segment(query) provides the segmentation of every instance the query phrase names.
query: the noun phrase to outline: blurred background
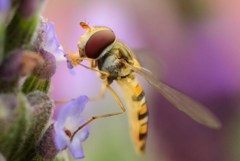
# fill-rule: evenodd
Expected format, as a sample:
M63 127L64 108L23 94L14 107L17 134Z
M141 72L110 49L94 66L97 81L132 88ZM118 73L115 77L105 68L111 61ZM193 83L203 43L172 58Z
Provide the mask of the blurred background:
M89 138L84 144L86 158L83 160L90 161L96 160L101 161L111 160L120 161L240 161L240 155L240 53L240 2L236 0L225 1L221 0L123 0L120 1L104 0L99 1L95 0L49 0L44 8L43 16L54 22L58 38L68 52L77 51L77 43L84 30L80 28L79 22L83 21L93 26L98 25L111 27L118 38L124 42L131 48L141 52L142 64L151 70L165 82L189 95L208 107L214 113L219 117L223 125L222 129L218 130L209 129L198 124L173 107L158 94L156 90L150 87L144 80L140 79L144 89L149 106L149 132L146 153L143 157L136 154L131 143L126 115L94 121L91 125L91 133ZM57 100L73 98L83 94L90 96L98 95L101 85L101 81L94 72L78 67L75 76L72 76L66 67L66 62L60 62L52 83L52 97ZM89 103L85 112L87 116L103 114L119 110L117 104L108 92L103 100ZM113 84L113 88L117 89L117 85Z

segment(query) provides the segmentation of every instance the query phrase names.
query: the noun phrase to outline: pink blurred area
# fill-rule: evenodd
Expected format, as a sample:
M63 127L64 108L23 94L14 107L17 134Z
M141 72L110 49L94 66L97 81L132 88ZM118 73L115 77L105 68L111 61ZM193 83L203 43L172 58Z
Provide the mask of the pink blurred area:
M77 43L80 36L84 31L79 25L79 21L84 21L92 25L103 25L112 28L119 38L132 48L145 48L152 51L156 56L160 57L165 69L163 78L165 78L178 86L183 87L200 95L211 92L213 93L222 90L239 90L239 85L240 75L238 71L239 67L239 56L240 32L239 30L240 24L238 7L240 2L236 1L224 2L226 1L211 1L206 4L210 10L204 18L191 22L184 21L180 14L174 9L174 0L172 2L153 0L145 2L133 1L101 1L101 3L96 1L81 1L77 0L67 1L62 1L50 0L46 5L44 13L50 21L54 21L58 36L63 45L67 48L67 52L72 52L77 51ZM59 80L63 79L62 77L58 79L58 75L56 75L56 83L60 83ZM197 93L193 88L199 88Z
M150 106L154 106L150 110L150 129L154 129L159 142L157 142L160 151L164 151L167 160L174 161L235 161L230 151L235 147L230 145L229 136L232 118L239 116L239 110L240 72L240 21L239 17L240 13L240 1L236 0L227 1L221 0L209 0L201 1L204 9L201 13L194 18L194 14L182 12L179 8L181 3L187 3L191 0L151 0L147 1L131 0L114 1L108 0L97 1L93 0L86 1L80 0L73 0L69 1L65 0L49 0L44 11L43 15L55 23L56 31L61 43L66 47L66 52L72 52L77 51L77 43L80 36L84 31L79 25L79 21L84 21L90 25L108 26L113 29L118 38L124 42L130 47L136 49L144 49L154 53L148 57L156 57L160 59L162 63L163 69L159 69L163 73L156 73L166 82L195 98L211 108L221 120L223 123L223 128L218 131L210 130L197 124L173 108L165 101L152 89L149 93L153 93L152 97L148 96ZM61 62L53 79L52 95L54 99L60 99L75 98L81 94L96 95L100 89L100 81L93 72L78 68L74 77L69 73L65 62ZM148 64L148 58L144 63ZM199 8L193 8L194 11Z

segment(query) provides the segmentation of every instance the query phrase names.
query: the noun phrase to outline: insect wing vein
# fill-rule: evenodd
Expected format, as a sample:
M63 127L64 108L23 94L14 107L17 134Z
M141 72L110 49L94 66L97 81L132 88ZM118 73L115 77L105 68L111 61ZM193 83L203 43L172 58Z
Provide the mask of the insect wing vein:
M135 67L125 62L125 64L129 67L134 71L140 75L145 79L160 92L160 94L178 109L186 114L199 123L204 125L208 127L217 129L221 127L221 124L218 118L213 114L205 107L196 101L179 91L156 79L151 72L143 68L137 67Z

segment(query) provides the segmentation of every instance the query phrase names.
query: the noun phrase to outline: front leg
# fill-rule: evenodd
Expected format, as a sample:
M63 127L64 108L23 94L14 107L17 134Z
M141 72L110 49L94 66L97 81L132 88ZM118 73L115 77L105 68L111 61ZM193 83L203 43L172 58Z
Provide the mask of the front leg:
M110 73L103 71L90 67L87 66L80 63L78 64L85 68L96 72L100 74L100 78L103 80L107 80L107 79L110 75Z
M93 97L89 97L90 102L91 101L94 101L99 100L104 98L106 93L107 85L106 83L102 83L101 90L99 94L99 95Z
M96 72L100 74L100 78L104 80L105 80L111 75L107 72L96 69L97 65L97 62L93 59L82 57L80 57L78 52L75 53L71 53L63 55L67 58L67 61L72 64L73 67L77 66L78 65L79 65L85 68ZM82 64L80 63L84 60L88 60L90 63L90 67Z
M64 57L66 57L68 63L69 63L74 67L75 67L79 64L85 59L81 57L80 57L78 52L74 52L76 53L72 53L64 54Z

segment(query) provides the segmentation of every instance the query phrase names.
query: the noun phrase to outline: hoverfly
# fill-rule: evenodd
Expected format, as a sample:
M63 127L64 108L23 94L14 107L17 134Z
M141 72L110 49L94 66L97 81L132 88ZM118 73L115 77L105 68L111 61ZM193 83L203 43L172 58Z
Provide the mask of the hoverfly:
M135 73L137 73L150 83L152 86L156 88L161 95L179 110L183 112L197 122L211 128L220 128L221 124L217 117L211 113L208 109L191 98L179 91L156 79L151 72L143 68L139 63L134 54L124 43L117 39L113 31L107 27L92 27L83 22L79 23L83 29L87 30L80 38L78 44L79 52L65 55L70 65L75 66L80 65L88 69L94 70L100 74L100 78L104 81L103 86L102 95L107 88L113 95L121 109L121 112L112 113L99 116L95 116L88 120L85 125L91 122L95 119L108 117L121 114L126 111L121 101L115 91L110 86L113 81L116 81L122 90L127 105L132 137L135 148L138 152L144 152L146 143L146 138L148 130L148 110L143 89L136 79ZM84 60L90 60L91 66L89 67L80 63Z

